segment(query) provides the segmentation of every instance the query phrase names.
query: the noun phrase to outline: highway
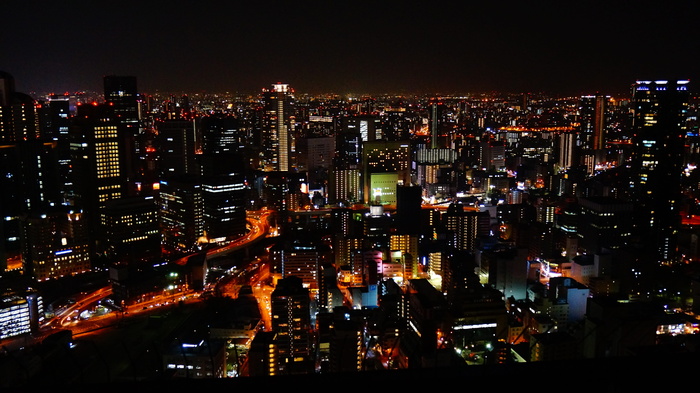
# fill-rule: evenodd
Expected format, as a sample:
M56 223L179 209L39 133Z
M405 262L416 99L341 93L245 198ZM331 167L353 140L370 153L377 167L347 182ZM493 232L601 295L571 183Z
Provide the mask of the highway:
M119 318L127 318L138 314L152 312L162 307L174 304L181 301L187 302L199 300L200 293L191 290L185 291L167 292L125 307L122 311L113 311L98 315L94 311L98 305L110 306L107 302L112 293L112 286L107 286L90 293L75 294L75 303L69 304L57 310L54 317L45 321L41 327L40 336L54 332L58 329L71 329L74 336L118 323ZM218 257L245 247L263 238L270 230L268 218L272 211L265 209L258 211L249 211L247 215L250 230L243 236L234 240L223 246L207 251L206 259ZM173 263L184 264L191 255L179 259ZM261 275L256 274L257 281L261 279Z

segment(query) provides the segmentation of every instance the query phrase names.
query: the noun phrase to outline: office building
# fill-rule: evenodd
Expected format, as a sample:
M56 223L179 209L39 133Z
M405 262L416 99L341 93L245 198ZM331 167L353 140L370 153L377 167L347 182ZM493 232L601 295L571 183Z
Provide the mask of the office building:
M37 292L33 290L22 290L8 289L0 293L0 340L39 332L39 325L44 319L44 309L42 296Z
M577 229L580 239L579 244L581 248L592 254L600 252L604 249L615 250L626 246L631 239L633 227L630 218L633 213L633 204L613 197L589 197L578 199L580 219Z
M129 143L130 135L124 133L124 125L117 120L110 104L81 104L70 128L71 154L74 196L74 205L82 210L90 226L92 253L102 253L105 249L105 234L100 218L107 201L126 197L129 193L129 176L127 168L130 158Z
M103 77L105 103L111 107L115 120L122 125L124 143L126 144L125 148L128 152L126 156L127 160L123 163L129 182L128 186L129 194L134 195L137 191L137 182L141 187L141 191L151 195L154 190L142 188L152 185L152 182L145 181L144 176L147 172L145 156L146 139L140 119L139 102L140 98L137 87L137 80L135 76L109 75Z
M174 176L166 180L160 180L159 201L160 206L159 217L163 244L168 252L190 252L198 250L203 236L205 236L203 207L201 182L198 176L192 175L185 175L181 176Z
M64 207L47 213L24 215L20 220L22 227L22 237L21 235L23 267L24 273L38 281L42 281L90 272L91 266L91 258L89 252L89 247L87 222L83 218L82 213L71 211Z
M635 136L633 140L632 175L630 182L633 201L636 206L635 214L637 230L640 241L648 251L647 255L659 262L674 262L677 258L677 237L680 224L680 215L679 206L681 195L681 182L684 145L689 97L688 80L658 80L656 81L637 81L633 86L633 125Z
M287 276L277 282L276 288L271 295L271 305L272 331L276 332L275 342L278 351L277 364L278 374L307 374L313 370L313 357L311 329L312 329L310 311L310 297L309 290L305 288L301 278L294 276Z
M40 136L39 119L37 115L36 104L35 100L27 94L15 91L15 81L13 76L8 73L0 71L0 144L13 143L26 140L37 140Z
M244 177L237 172L226 175L202 176L202 193L204 228L206 235L210 242L222 242L240 237L246 233L246 187Z
M264 158L262 164L262 169L266 171L276 171L287 172L291 170L294 163L291 161L291 152L292 136L294 132L294 91L288 84L282 83L274 83L271 89L263 89L264 120L262 141Z
M410 145L408 141L389 142L385 141L369 141L363 143L362 158L363 195L365 203L374 203L378 201L382 204L396 204L396 185L409 185L411 180L410 165Z
M105 207L101 213L101 220L105 233L105 253L112 261L130 264L152 264L160 262L161 250L161 236L158 215L159 208L153 196L135 196L110 200L106 202Z
M166 119L156 121L154 127L158 134L155 139L155 146L158 156L158 173L160 179L166 179L174 176L190 174L195 174L199 172L198 163L195 156L197 149L196 145L199 120L195 119L190 120L182 119Z

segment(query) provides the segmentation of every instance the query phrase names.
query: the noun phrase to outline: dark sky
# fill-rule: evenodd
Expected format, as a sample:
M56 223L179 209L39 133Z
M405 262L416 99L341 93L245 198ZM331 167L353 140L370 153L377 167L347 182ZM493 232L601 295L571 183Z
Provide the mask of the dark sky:
M125 0L62 1L0 0L0 70L14 75L19 92L102 90L102 75L136 75L141 92L256 92L278 81L289 83L299 93L406 93L455 94L490 91L531 92L540 91L563 95L596 93L625 94L635 79L697 78L700 62L700 22L697 1L455 1L307 1L199 0L195 1Z

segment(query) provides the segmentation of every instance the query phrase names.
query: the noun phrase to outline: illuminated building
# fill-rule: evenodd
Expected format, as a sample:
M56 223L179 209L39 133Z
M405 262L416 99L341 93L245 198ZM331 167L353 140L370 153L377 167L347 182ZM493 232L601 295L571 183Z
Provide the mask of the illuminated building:
M61 192L66 204L70 199L69 195L71 190L70 173L71 169L70 152L69 129L71 118L71 108L70 95L52 95L40 105L38 111L41 120L40 123L42 139L46 142L50 142L56 145Z
M329 182L328 202L331 204L342 204L349 205L362 200L362 188L361 171L356 168L345 169L334 166L331 170Z
M248 353L248 376L256 377L261 376L271 376L278 375L279 359L278 361L279 352L276 341L277 333L266 331L258 331L252 341Z
M145 142L140 122L139 99L136 77L132 76L108 75L103 77L104 93L105 102L112 108L115 119L123 125L123 137L126 144L125 148L128 152L126 156L126 161L122 163L130 181L129 188L130 195L136 192L136 183L141 184L142 190L151 195L153 190L145 190L143 187L149 187L154 183L144 184L143 175L146 171L145 148Z
M14 78L10 74L0 71L0 144L14 143L19 141L34 140L39 139L39 134L40 130L36 110L36 103L34 99L27 94L15 91L15 83Z
M7 290L0 294L0 340L39 332L39 324L43 321L44 317L43 299L38 293L32 290L23 291Z
M389 247L392 260L398 259L403 268L403 275L404 279L420 278L420 273L418 263L419 258L418 249L418 235L402 234L391 234L390 237Z
M178 252L196 251L199 240L204 234L204 225L201 183L197 176L174 176L166 180L161 180L159 194L161 231L163 244L168 250Z
M29 211L38 211L53 203L60 203L57 167L58 160L55 147L50 142L44 143L41 138L37 108L38 104L29 95L15 91L15 81L11 74L0 71L0 186L3 190L0 200L0 215L2 219L0 231L0 275L4 272L8 257L17 257L20 249L20 215Z
M505 145L503 141L485 140L480 143L481 149L481 166L484 170L491 171L505 171Z
M458 157L458 153L456 150L449 148L433 148L431 149L421 148L416 151L415 162L419 164L452 164L456 161Z
M226 375L226 363L227 353L225 340L218 340L202 337L196 333L191 333L190 337L178 338L171 343L162 356L164 372L171 378L182 378L203 379L224 378Z
M396 206L396 190L399 183L399 177L398 173L372 173L370 176L370 191L372 195L370 196L369 203Z
M313 370L314 358L312 347L310 304L309 290L305 288L301 278L294 276L287 276L277 282L276 288L271 295L271 307L272 331L278 333L274 340L278 353L276 366L280 374L307 374Z
M37 140L29 140L0 145L0 186L4 190L0 196L0 213L2 220L0 232L2 239L0 246L0 266L4 266L7 257L16 256L20 251L21 229L20 218L25 215L37 215L49 213L62 204L62 199L58 160L56 144Z
M301 279L304 287L309 289L315 293L319 288L319 277L321 266L330 260L330 249L325 245L313 240L306 240L296 239L292 241L285 242L278 247L273 247L270 252L271 268L271 273L275 274L283 278L290 276L294 276Z
M101 215L102 226L106 234L105 239L105 252L112 260L131 264L156 263L160 261L161 251L161 238L158 215L159 208L152 196L143 197L136 196L111 200L107 201Z
M362 170L364 193L364 202L369 203L374 202L377 197L384 203L388 203L392 200L395 205L395 190L397 185L410 184L410 145L408 141L398 141L394 142L380 141L369 141L363 143L362 154ZM391 185L394 181L391 175L395 175L395 184ZM373 183L378 186L376 190L373 189ZM383 192L387 192L390 194L384 197Z
M190 120L180 119L157 120L154 125L158 133L155 139L155 143L158 155L158 172L161 179L166 179L173 176L198 173L199 171L196 160L196 135L199 124L197 119Z
M633 204L611 197L590 197L577 199L580 206L578 234L581 239L579 245L589 253L598 253L604 249L613 250L626 246L631 238L633 226L630 218L633 213Z
M583 322L586 314L588 297L589 299L590 289L569 277L550 277L548 286L541 284L535 284L529 288L530 294L533 298L533 306L537 313L542 313L547 315L555 321L559 330L563 330L578 323Z
M478 237L488 236L490 233L490 216L488 211L481 211L467 210L463 204L459 203L452 203L442 217L443 225L444 230L451 235L453 247L459 250L475 251L477 243Z
M593 174L595 169L595 165L605 161L606 160L605 143L605 129L607 121L607 109L610 98L599 94L591 96L584 96L580 97L579 106L580 124L581 130L579 137L578 145L583 151L584 164L586 165L589 174Z
M342 151L352 156L358 154L357 148L361 146L363 142L383 140L383 135L381 125L381 120L378 116L362 114L343 118L340 136L339 146L343 147ZM360 143L357 143L358 138Z
M331 315L332 321L330 325L328 336L328 347L329 367L328 371L333 372L354 372L363 371L364 361L364 354L366 349L364 333L366 330L366 319L361 310L353 310L344 306L334 308Z
M51 213L27 215L21 219L22 229L22 254L24 269L28 275L39 281L84 273L90 271L91 265L87 228L87 224L80 213L57 210Z
M557 164L560 170L561 171L565 171L574 166L577 165L577 157L575 157L576 151L575 147L576 145L576 134L572 132L562 132L557 135L558 146L557 154L558 158Z
M243 176L237 173L226 175L203 176L202 181L202 193L204 228L210 241L217 242L234 239L246 234L246 187Z
M689 96L687 80L660 80L656 81L637 81L633 86L633 127L635 132L633 154L631 163L632 177L630 184L633 201L636 205L637 210L635 214L637 229L641 242L649 249L647 255L659 262L671 262L676 260L677 236L680 224L680 207L682 166Z
M294 97L294 91L288 84L280 83L272 84L272 89L263 89L263 102L265 113L262 142L263 166L264 171L277 171L286 172L290 171L292 167L291 154L291 139L294 129L294 115L293 111Z
M100 216L108 200L124 198L128 195L128 177L127 166L131 159L127 144L130 136L124 133L124 125L116 119L111 104L81 104L69 130L71 143L70 145L73 170L74 200L75 206L82 209L89 223L93 252L99 253L104 251L105 233L100 221Z

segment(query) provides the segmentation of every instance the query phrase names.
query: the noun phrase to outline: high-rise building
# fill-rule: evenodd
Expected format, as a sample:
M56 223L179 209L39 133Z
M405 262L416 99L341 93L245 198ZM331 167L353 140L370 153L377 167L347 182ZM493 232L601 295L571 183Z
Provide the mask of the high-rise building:
M688 87L688 80L659 80L655 81L637 81L633 86L633 99L632 110L635 135L633 139L632 176L630 183L633 201L636 205L637 230L642 244L649 248L647 255L655 258L656 262L670 262L676 260L677 236L680 225L680 211L682 164L689 96Z
M329 178L329 183L328 202L331 204L341 204L348 205L353 203L362 201L362 195L361 172L357 167L353 168L345 169L334 166L331 170L331 174Z
M385 141L370 141L363 143L362 156L364 198L366 203L396 204L396 185L409 185L411 180L410 165L410 145L408 141L389 142Z
M460 250L475 251L478 238L488 236L490 232L490 216L488 211L483 211L467 210L463 204L459 203L452 203L448 208L447 212L443 214L443 227L449 233L454 248Z
M605 143L605 129L607 121L607 108L610 97L599 94L594 95L580 97L580 103L579 108L581 131L579 135L578 147L583 151L582 157L583 161L581 164L585 165L589 174L593 174L596 166L606 160Z
M265 113L262 142L263 146L263 169L267 171L276 171L287 172L292 168L293 162L290 160L291 156L291 136L293 135L294 119L293 105L294 99L294 91L288 84L282 83L277 83L272 85L272 89L263 89L263 101Z
M70 109L71 104L69 95L52 95L45 101L40 106L38 111L41 119L40 124L41 129L40 133L44 142L50 142L56 145L61 193L64 199L64 203L69 204L71 185L71 168L70 151L69 128L72 115Z
M137 87L137 81L135 76L125 76L109 75L103 77L104 87L104 97L106 102L113 105L116 117L130 128L138 128L139 117L138 104L139 97Z
M330 249L325 245L309 239L294 239L296 240L282 243L272 248L270 256L271 262L271 273L283 278L294 276L301 280L305 288L309 289L315 293L319 287L319 274L322 265L330 259Z
M104 232L100 222L100 216L108 200L123 198L127 196L129 187L127 165L129 159L128 140L130 136L125 134L123 124L116 119L111 104L84 104L78 107L78 112L70 126L71 154L74 196L74 204L83 211L90 225L90 235L94 237L90 244L95 247L94 252L101 252L104 245Z
M226 175L202 176L202 195L204 223L206 234L210 241L221 242L233 239L244 235L246 231L246 188L245 181L242 175L237 173L233 173Z
M155 140L156 148L158 152L158 172L161 180L176 176L199 173L195 157L196 149L196 135L198 124L198 119L189 120L183 119L167 119L155 121L155 128L158 133Z
M632 230L632 222L628 219L633 213L632 204L612 197L588 197L577 199L580 206L580 218L578 232L581 247L591 254L600 252L604 249L613 250L621 248L628 243Z
M137 265L147 263L159 262L161 254L161 236L158 217L159 208L152 196L136 196L110 200L106 202L105 207L101 213L101 224L106 234L104 242L105 246L105 253L114 261Z
M356 139L351 136L359 136L359 141L364 142L382 140L383 136L381 125L381 119L375 115L362 114L343 118L341 131L342 139L342 143L348 147L357 146L357 144L349 144L349 142ZM348 151L352 151L352 149L344 149Z
M41 281L88 272L91 268L87 227L86 222L82 218L82 213L58 209L50 213L25 215L21 218L22 228L21 240L24 272L36 280Z
M161 180L159 192L160 209L159 216L164 245L169 252L189 252L197 250L198 241L204 236L204 224L201 182L198 176L192 175L174 176L166 180Z
M309 290L304 287L301 277L289 276L278 281L275 289L271 295L271 307L272 331L276 332L275 342L277 346L278 353L276 366L281 374L305 374L313 370L313 353L311 343L311 334L310 299Z
M123 126L123 138L128 152L127 159L124 163L129 182L128 187L128 192L133 195L137 190L136 182L140 183L146 170L145 166L145 143L143 130L140 123L139 98L137 87L137 81L135 76L108 75L103 77L105 103L112 108L114 119ZM152 190L142 190L150 194Z
M40 130L38 125L39 119L37 115L35 100L27 94L15 91L15 82L13 76L5 72L0 71L0 143L5 144L28 140L38 139Z

